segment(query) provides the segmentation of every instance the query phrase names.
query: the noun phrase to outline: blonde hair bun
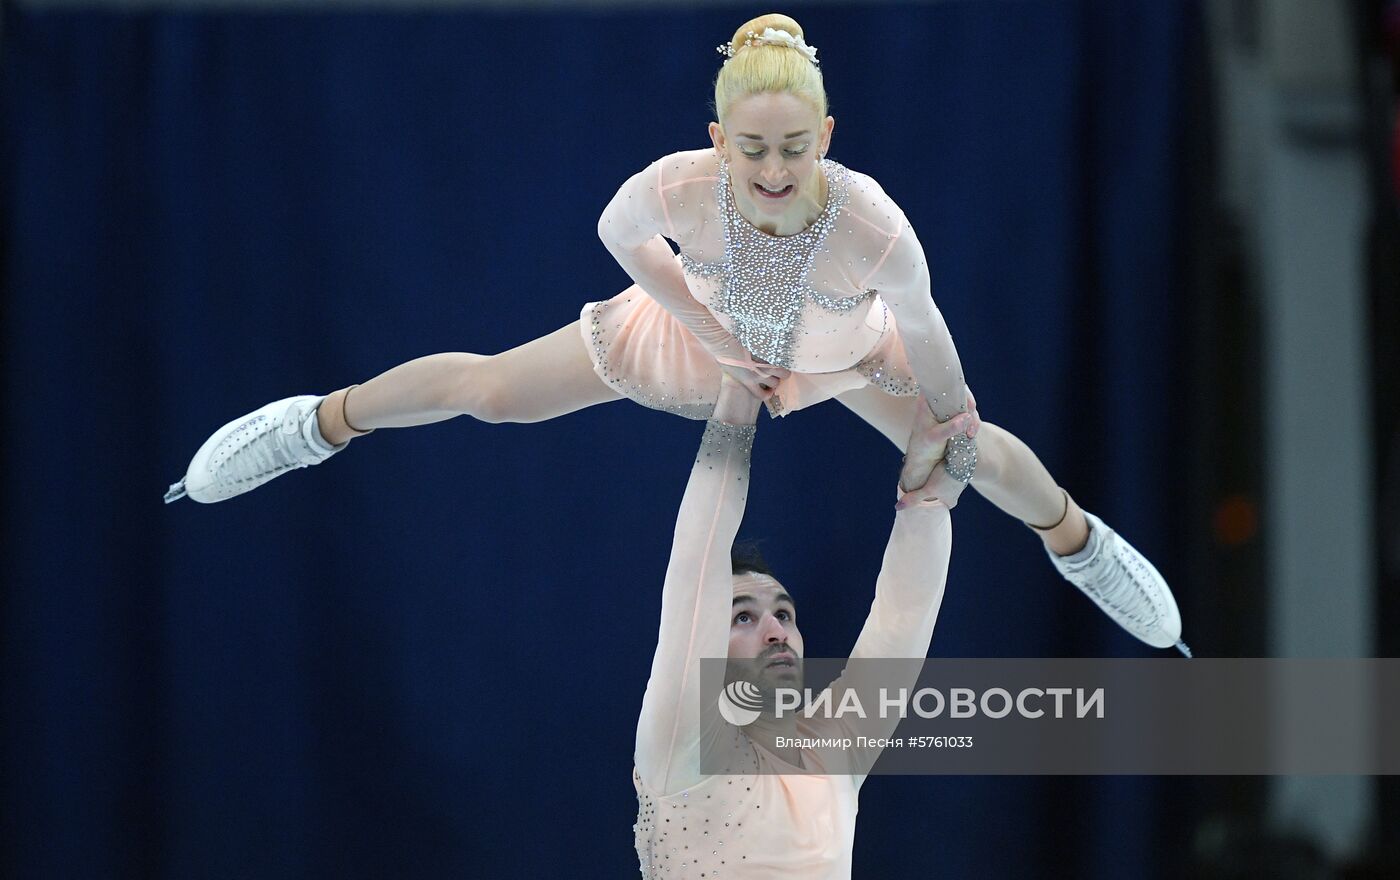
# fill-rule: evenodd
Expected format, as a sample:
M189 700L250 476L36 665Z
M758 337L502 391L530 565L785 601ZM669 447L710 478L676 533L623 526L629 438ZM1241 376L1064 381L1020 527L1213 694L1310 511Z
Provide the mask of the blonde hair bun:
M796 38L805 38L802 28L794 18L778 13L769 13L750 20L737 29L729 45L729 56L718 73L715 84L715 109L721 124L734 101L752 94L775 93L791 93L809 102L822 118L827 115L828 104L821 72L809 55L794 47L768 44L751 45L749 41L769 28L786 32Z
M768 28L785 31L795 37L805 37L804 32L796 20L788 16L777 13L770 13L752 19L736 31L730 42L730 52L731 56L744 46L751 36L763 33Z

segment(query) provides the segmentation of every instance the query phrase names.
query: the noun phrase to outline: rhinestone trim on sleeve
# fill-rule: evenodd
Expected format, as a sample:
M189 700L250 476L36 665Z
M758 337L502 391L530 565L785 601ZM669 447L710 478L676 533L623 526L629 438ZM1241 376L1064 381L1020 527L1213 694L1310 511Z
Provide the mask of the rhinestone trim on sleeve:
M741 457L745 462L750 461L754 437L756 433L756 425L735 425L709 418L706 424L697 461L717 455L724 455L731 447L737 447Z

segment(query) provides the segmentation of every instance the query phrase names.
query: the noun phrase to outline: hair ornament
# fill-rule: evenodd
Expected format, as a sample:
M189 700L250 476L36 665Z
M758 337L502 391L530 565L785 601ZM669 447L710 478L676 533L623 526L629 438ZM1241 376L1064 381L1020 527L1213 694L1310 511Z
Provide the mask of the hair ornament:
M775 45L795 49L800 52L814 65L820 65L816 57L817 49L805 43L801 36L795 36L787 31L768 27L760 35L750 30L741 47L764 45ZM733 57L734 51L731 45L727 43L716 47L717 52L727 57Z

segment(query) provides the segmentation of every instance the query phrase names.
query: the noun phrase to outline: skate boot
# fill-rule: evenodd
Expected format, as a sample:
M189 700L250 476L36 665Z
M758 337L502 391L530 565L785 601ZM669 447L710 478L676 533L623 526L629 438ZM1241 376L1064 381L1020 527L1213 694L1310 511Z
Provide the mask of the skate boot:
M1088 542L1081 551L1064 558L1046 549L1056 569L1124 629L1147 644L1160 648L1177 647L1187 658L1192 655L1181 639L1181 621L1176 603L1167 584L1155 567L1140 553L1093 514L1083 512L1089 526Z
M195 454L183 479L171 485L164 499L167 504L187 495L196 502L211 503L226 500L251 490L289 471L320 463L345 447L348 442L332 447L321 436L317 422L317 408L324 396L305 395L279 400L226 424L213 434Z

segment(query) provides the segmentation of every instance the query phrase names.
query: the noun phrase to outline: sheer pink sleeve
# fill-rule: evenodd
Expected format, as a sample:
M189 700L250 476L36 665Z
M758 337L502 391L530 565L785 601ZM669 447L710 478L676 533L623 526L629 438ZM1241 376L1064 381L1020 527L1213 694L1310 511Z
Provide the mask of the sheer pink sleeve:
M605 246L636 284L684 324L713 357L745 358L746 353L729 332L719 324L709 310L691 294L673 251L663 238L677 239L676 218L661 194L668 183L664 178L667 168L675 163L675 157L663 157L626 181L603 211L598 224L598 233Z
M831 686L838 705L846 689L855 691L863 706L878 705L882 694L913 689L921 673L944 594L951 546L951 523L948 509L938 501L921 503L896 512L895 521L887 546L869 614L850 656L852 661ZM848 752L846 766L854 775L859 787L883 750L880 744L894 733L900 720L896 714L871 713L865 719L848 717L826 721L823 726L856 743ZM859 661L879 660L878 664Z
M923 249L907 219L898 213L899 223L893 239L880 255L864 286L877 290L891 310L911 368L936 418L941 422L967 410L967 394L960 360L947 325L932 298L930 275Z
M920 503L896 512L894 525L886 548L869 615L851 654L851 658L926 658L944 593L949 564L952 535L950 511L937 501Z
M679 510L662 597L661 618L657 646L638 724L635 752L636 770L649 789L661 795L678 792L699 782L701 738L699 704L700 658L723 658L727 655L732 589L730 552L744 513L754 426L731 425L709 421Z

